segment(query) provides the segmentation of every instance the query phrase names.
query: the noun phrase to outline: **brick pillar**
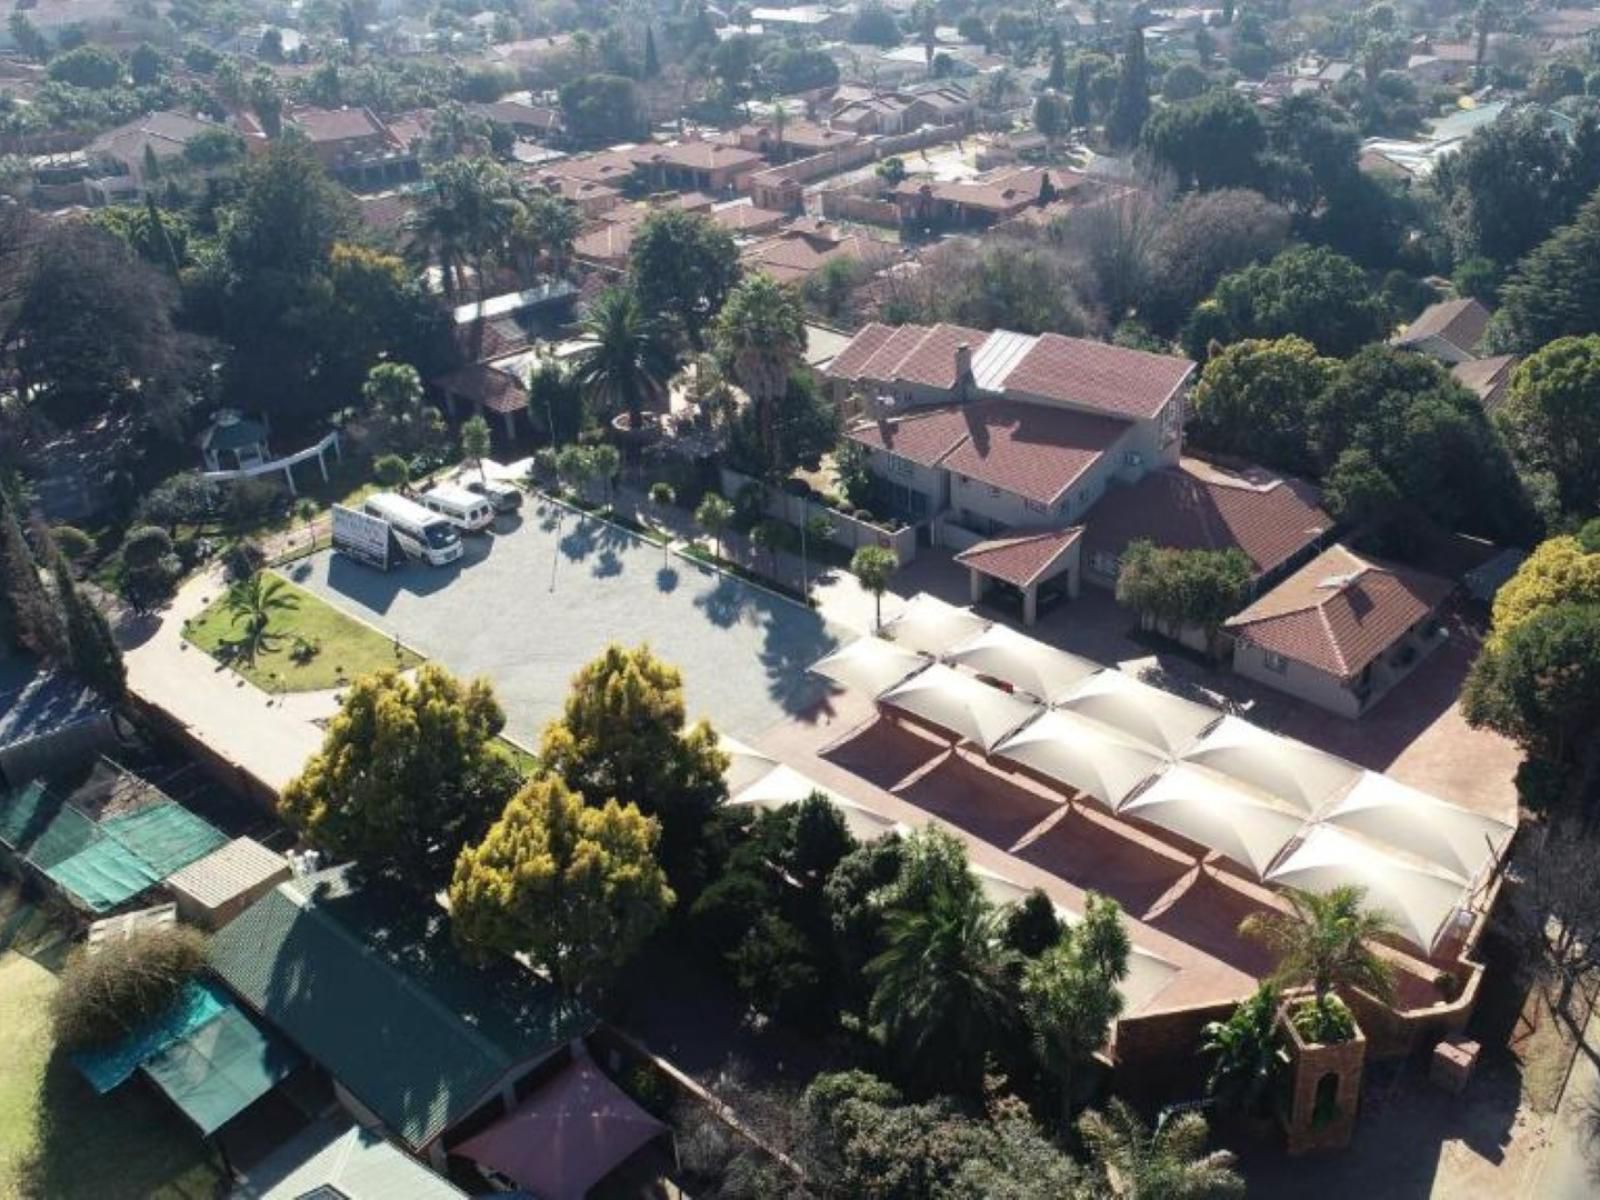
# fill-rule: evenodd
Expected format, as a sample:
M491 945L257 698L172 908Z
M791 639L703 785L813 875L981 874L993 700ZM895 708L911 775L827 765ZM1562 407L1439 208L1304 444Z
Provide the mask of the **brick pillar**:
M1291 1059L1291 1083L1286 1107L1278 1113L1287 1135L1287 1148L1290 1155L1346 1147L1351 1138L1358 1109L1362 1073L1368 1042L1358 1026L1353 1040L1331 1045L1309 1044L1303 1041L1288 1015L1299 1000L1292 1000L1279 1011L1279 1025L1284 1029ZM1318 1115L1319 1092L1325 1095L1331 1089L1333 1108Z

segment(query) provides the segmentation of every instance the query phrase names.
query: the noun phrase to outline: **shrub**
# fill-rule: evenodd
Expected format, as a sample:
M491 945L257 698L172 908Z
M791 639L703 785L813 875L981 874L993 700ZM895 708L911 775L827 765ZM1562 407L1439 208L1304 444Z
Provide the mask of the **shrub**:
M57 548L68 561L75 564L83 561L93 555L97 548L94 539L80 529L69 525L54 526L51 533Z
M239 538L230 542L224 554L224 564L226 575L230 582L241 582L252 577L266 565L267 557L265 550L258 542L245 538Z
M197 931L183 927L166 927L138 932L123 941L107 943L91 954L85 947L75 951L61 975L61 986L53 1002L51 1015L57 1042L66 1049L104 1044L124 1035L169 1007L184 985L199 972L208 957L205 938Z
M1297 1032L1307 1043L1329 1045L1351 1040L1356 1034L1355 1020L1349 1009L1337 995L1329 993L1319 998L1308 999L1294 1008L1291 1018Z
M227 493L226 510L228 519L234 526L249 526L257 524L269 515L281 494L276 484L263 479L245 479L234 482Z
M322 650L320 640L297 635L292 642L290 652L290 659L298 665L304 665L311 662Z

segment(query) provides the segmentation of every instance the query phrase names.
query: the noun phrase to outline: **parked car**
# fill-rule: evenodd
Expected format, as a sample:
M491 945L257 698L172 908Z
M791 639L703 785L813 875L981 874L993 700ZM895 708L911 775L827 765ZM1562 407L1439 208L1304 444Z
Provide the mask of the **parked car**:
M487 499L493 507L496 513L504 513L516 511L523 505L523 492L513 484L499 480L485 480L481 478L461 481L466 490Z

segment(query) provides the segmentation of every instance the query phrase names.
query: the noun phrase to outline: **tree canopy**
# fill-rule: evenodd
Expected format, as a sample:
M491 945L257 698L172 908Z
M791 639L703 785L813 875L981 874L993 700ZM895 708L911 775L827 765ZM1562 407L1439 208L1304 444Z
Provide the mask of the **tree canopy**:
M705 331L722 307L740 274L739 253L731 234L704 215L671 209L653 213L642 223L634 237L629 256L630 282L647 311L673 318L696 350L703 348Z
M1500 290L1503 303L1491 329L1491 339L1502 349L1527 353L1562 337L1588 335L1600 326L1600 194L1583 203L1572 222L1558 229L1522 260Z
M1349 356L1363 346L1383 339L1389 331L1392 319L1382 298L1374 292L1362 270L1350 260L1325 248L1291 247L1264 264L1252 265L1224 277L1218 284L1213 299L1232 341L1243 337L1274 338L1296 333L1313 344L1321 353L1337 357ZM1185 343L1192 356L1204 358L1204 348L1186 334Z
M1334 360L1319 356L1310 342L1293 334L1275 340L1248 339L1227 347L1207 362L1192 398L1189 433L1197 445L1211 447L1288 471L1303 472L1312 466L1306 437L1313 410L1339 367Z
M1600 403L1600 334L1583 337L1565 337L1548 344L1519 364L1508 395L1496 415L1516 460L1524 471L1546 473L1554 482L1562 511L1579 516L1600 512Z
M1600 602L1580 603L1565 601L1541 608L1500 636L1478 656L1462 695L1463 711L1470 723L1491 728L1511 738L1536 758L1558 764L1573 762L1591 744L1594 730L1600 726Z

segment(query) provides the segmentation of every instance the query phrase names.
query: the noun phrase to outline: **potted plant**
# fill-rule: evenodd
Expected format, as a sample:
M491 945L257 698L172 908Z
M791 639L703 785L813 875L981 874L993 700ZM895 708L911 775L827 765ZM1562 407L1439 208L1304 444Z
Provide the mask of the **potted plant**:
M1227 1020L1207 1024L1201 1053L1213 1059L1206 1092L1216 1100L1220 1110L1236 1116L1244 1133L1258 1139L1264 1137L1273 1125L1275 1101L1290 1062L1283 1033L1278 1027L1281 993L1271 981L1262 984L1254 995L1241 1002Z

